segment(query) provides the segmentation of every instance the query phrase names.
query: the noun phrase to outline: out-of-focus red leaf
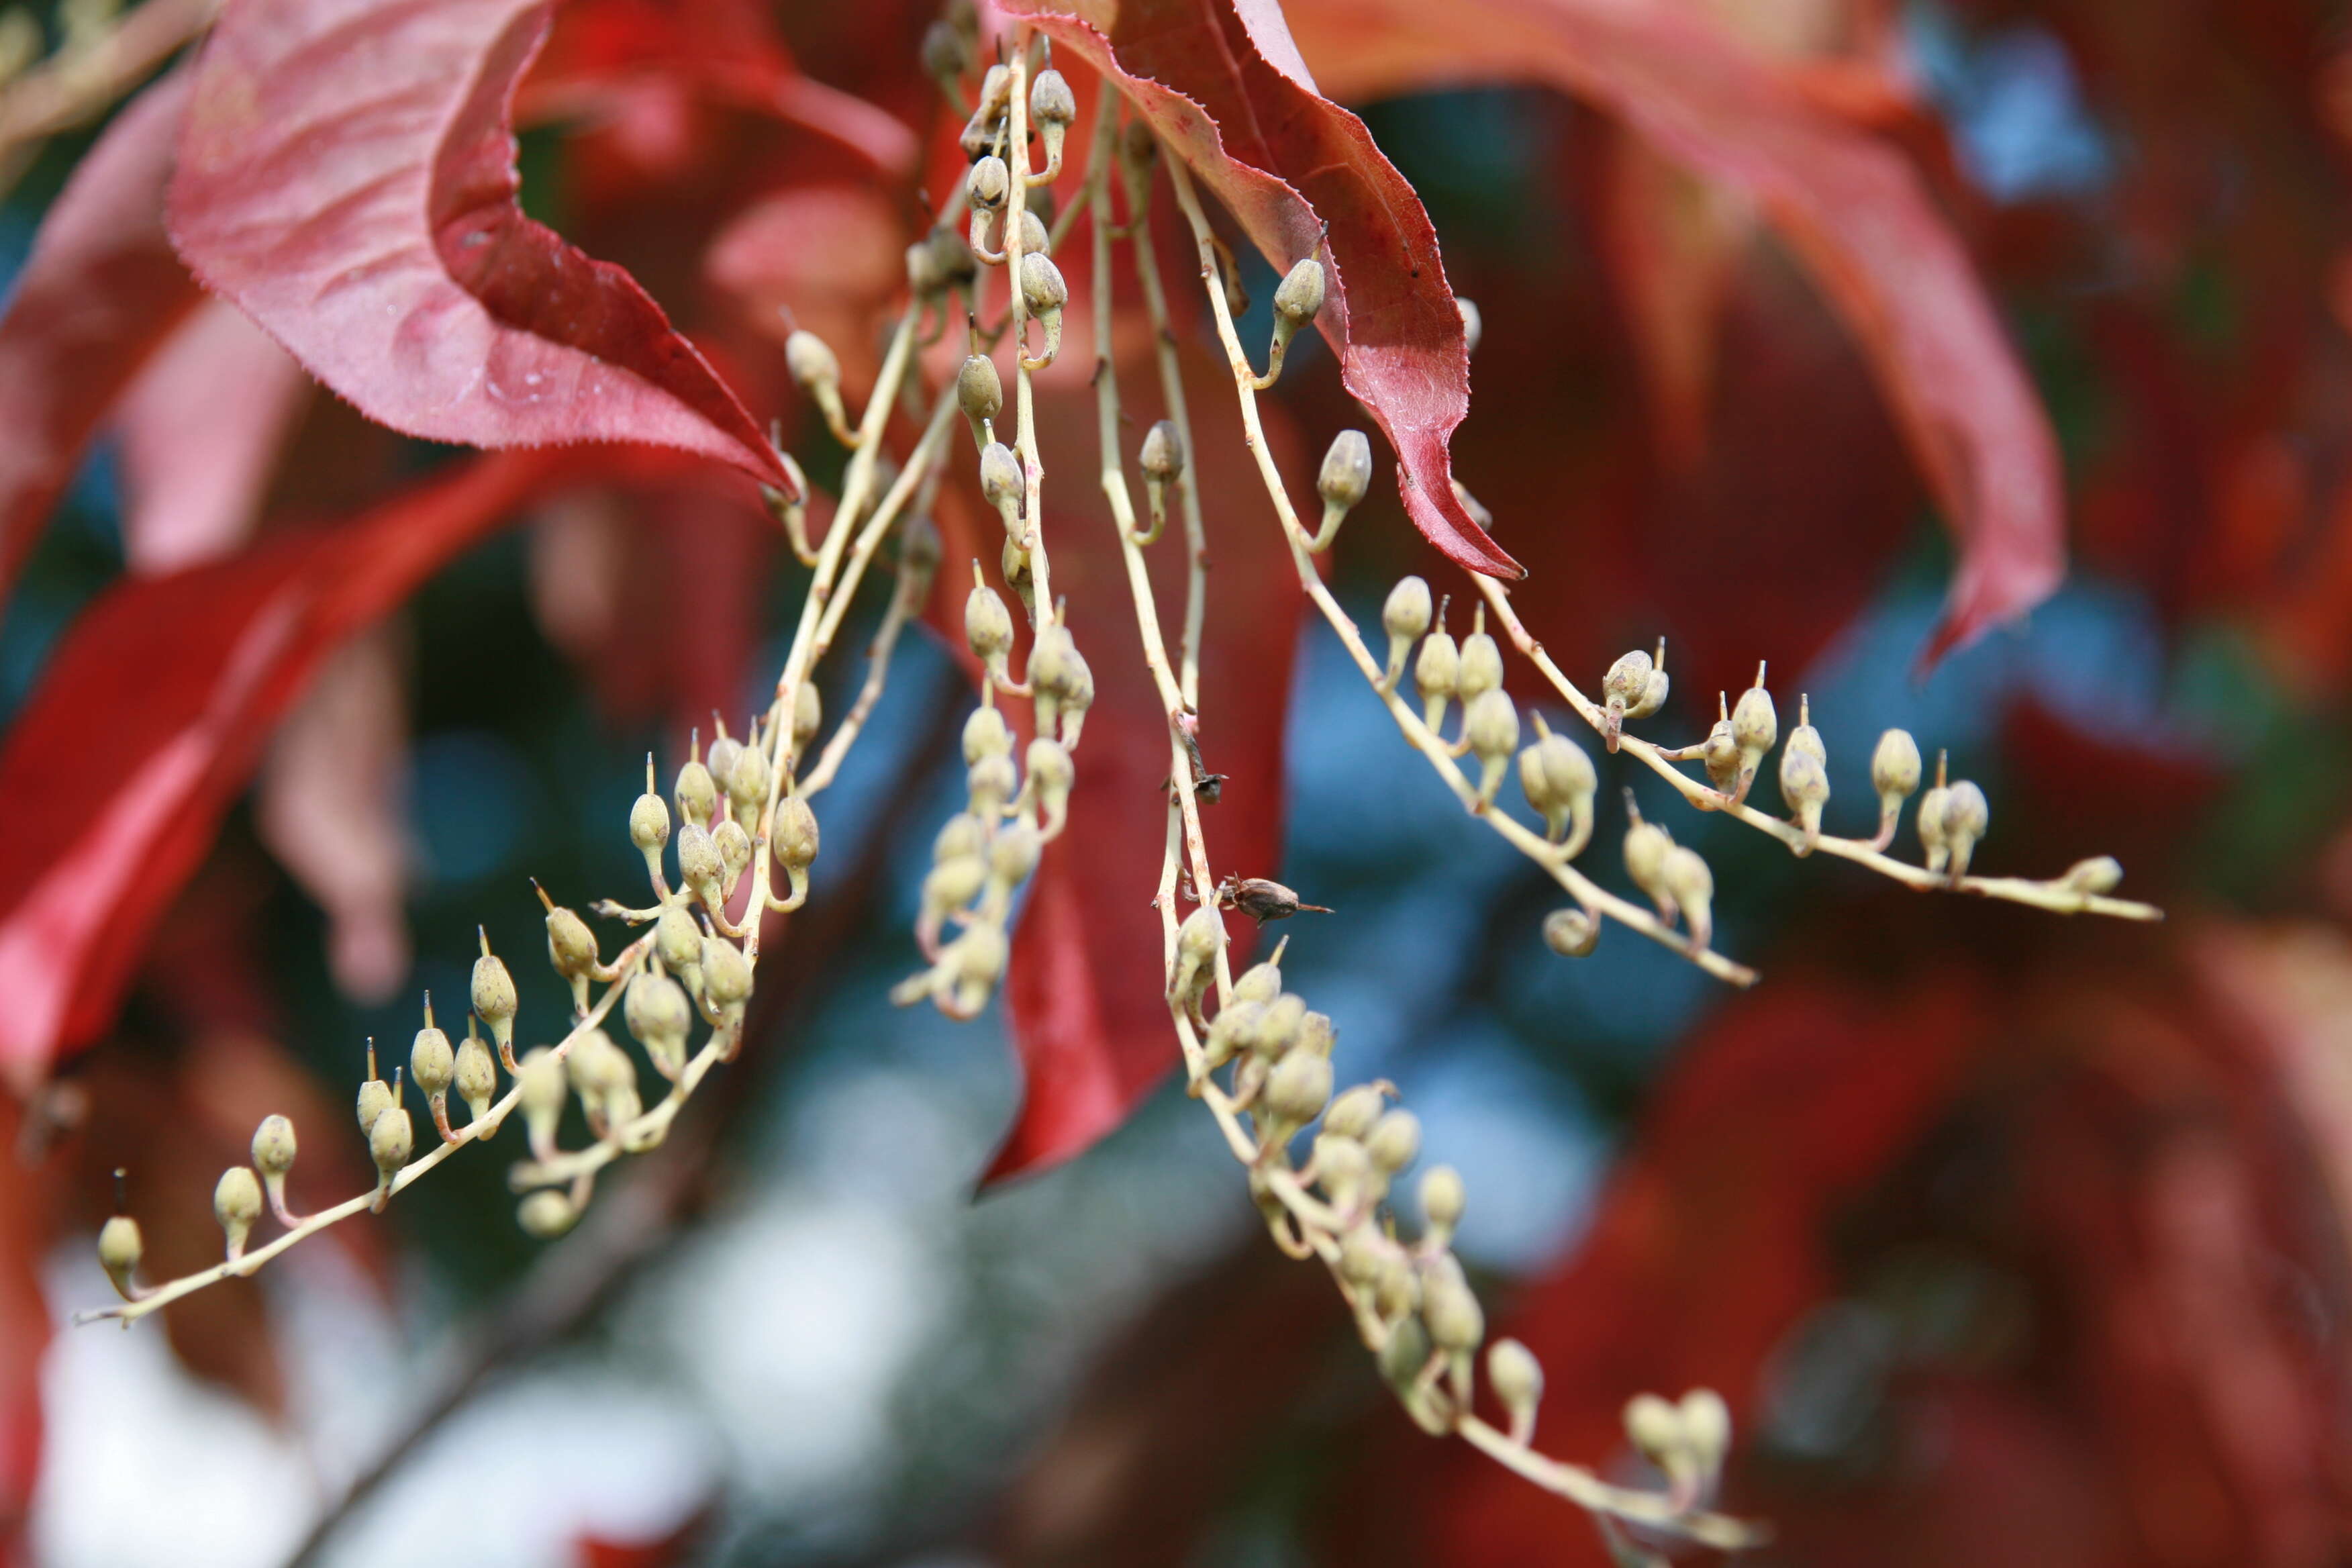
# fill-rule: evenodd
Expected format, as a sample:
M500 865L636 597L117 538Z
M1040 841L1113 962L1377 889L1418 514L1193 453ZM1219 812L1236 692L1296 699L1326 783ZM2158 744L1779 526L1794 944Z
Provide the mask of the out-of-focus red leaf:
M985 1177L993 1183L1074 1157L1117 1127L1180 1058L1166 1006L1157 893L1165 836L1169 742L1166 716L1143 663L1112 516L1086 461L1067 456L1045 490L1054 592L1067 598L1070 626L1093 671L1098 694L1086 721L1066 833L1046 848L1014 939L1005 997L1026 1084L1023 1104ZM1228 774L1219 805L1204 808L1210 851L1219 872L1272 875L1280 851L1285 712L1301 599L1281 536L1247 453L1227 372L1188 350L1187 387L1197 447L1190 479L1228 502L1208 509L1209 588L1202 668L1200 743L1209 770ZM1093 453L1096 442L1090 332L1066 328L1062 357L1037 390L1040 447L1047 453ZM1003 534L993 516L971 506L969 478L943 488L937 514L950 561L995 555ZM1118 342L1124 408L1139 427L1159 416L1147 328L1136 321ZM1182 613L1186 562L1175 531L1147 553L1171 658ZM969 584L944 571L930 616L935 625L958 629ZM1287 464L1298 455L1286 425L1271 419L1267 435ZM1249 920L1227 916L1237 960L1254 938Z
M279 726L258 781L255 822L265 845L328 914L330 969L341 990L362 1003L383 1003L407 973L411 954L403 904L407 882L407 830L402 781L407 751L406 698L402 638L380 627L331 654L309 691Z
M1829 1290L1835 1279L1827 1226L1837 1205L1885 1172L1939 1110L1986 1018L1978 988L1960 974L1918 981L1898 996L1868 997L1793 973L1777 973L1771 985L1730 1004L1678 1061L1622 1169L1612 1179L1591 1234L1562 1270L1530 1289L1504 1326L1536 1352L1547 1372L1541 1447L1589 1461L1622 1451L1617 1415L1636 1392L1716 1386L1743 1416L1757 1369L1801 1313ZM1433 1562L1605 1561L1589 1527L1574 1510L1475 1458L1447 1465L1447 1497Z
M164 344L125 395L114 416L125 505L122 528L125 553L131 570L147 574L177 570L227 553L245 542L257 520L284 442L299 421L312 385L297 363L234 306L208 301Z
M0 1096L0 1561L12 1564L30 1561L24 1536L39 1470L44 1427L38 1373L52 1330L39 1276L47 1247L47 1194L39 1174L16 1155L26 1111L14 1097Z
M373 418L412 435L498 448L584 441L646 441L719 458L771 484L790 483L758 425L656 305L623 269L589 258L520 213L509 110L515 85L547 30L547 0L458 0L424 6L384 0L240 0L223 14L200 58L169 205L173 243L203 280L247 310L312 373Z
M560 8L546 52L532 68L519 97L519 112L527 120L557 113L632 116L645 106L690 91L804 127L856 151L875 171L893 176L911 173L920 154L919 142L907 126L877 105L803 74L774 29L772 13L745 0L699 0L683 6L646 0L574 0Z
M1521 569L1486 536L1453 491L1448 442L1468 410L1468 368L1462 327L1430 222L1416 194L1374 144L1360 119L1319 95L1274 5L1218 0L1124 0L1116 5L1017 0L1008 5L1113 81L1279 270L1312 255L1326 266L1328 298L1317 323L1339 356L1343 384L1381 426L1397 455L1399 492L1414 524L1449 557L1474 571L1515 577Z
M1437 7L1412 0L1297 0L1288 7L1292 27L1331 89L1349 98L1486 82L1539 83L1565 90L1615 113L1678 163L1751 195L1855 331L1960 544L1945 617L1926 651L1931 659L1991 625L2021 614L2051 592L2064 572L2062 477L2052 427L1958 240L1930 203L1915 172L1895 151L1821 111L1696 13L1681 6L1629 6L1602 0L1475 0Z
M141 94L107 130L48 210L0 326L0 596L5 596L96 428L157 345L203 296L173 253L162 224L163 193L189 86L187 72L174 71Z
M398 496L339 528L292 533L221 563L115 585L71 629L0 752L0 814L26 826L0 839L0 992L12 998L0 1026L0 1070L37 1079L61 1050L85 1043L109 1021L153 923L210 844L220 816L257 763L265 740L329 653L405 597L427 574L539 493L606 468L649 460L644 449L613 448L601 457L540 449L477 460Z
M855 398L872 384L877 362L876 311L904 286L904 247L909 237L898 210L871 187L829 184L802 187L763 198L736 216L715 237L704 257L705 272L709 281L741 301L753 327L781 341L794 323L834 343L843 363L845 389Z

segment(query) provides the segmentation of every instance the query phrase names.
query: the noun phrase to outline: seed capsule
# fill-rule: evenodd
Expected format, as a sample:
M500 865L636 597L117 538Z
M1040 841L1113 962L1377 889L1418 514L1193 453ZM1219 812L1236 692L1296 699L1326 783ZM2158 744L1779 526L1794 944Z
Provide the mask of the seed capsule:
M1433 615L1430 585L1420 576L1407 576L1395 584L1383 605L1382 625L1390 639L1385 683L1392 688L1401 677L1412 643L1427 632Z
M291 1168L296 1159L298 1147L295 1128L289 1118L273 1113L259 1123L252 1142L251 1151L254 1165L267 1177L282 1178Z
M1306 258L1294 264L1276 290L1273 306L1279 316L1291 318L1297 326L1314 321L1326 300L1326 280L1323 268L1314 258Z
M932 849L933 864L942 863L950 859L980 853L985 843L984 830L979 820L967 813L959 813L949 817L935 838Z
M1058 313L1068 301L1067 287L1057 265L1042 251L1023 256L1021 279L1024 301L1031 312L1040 317Z
M454 1050L446 1033L431 1024L428 1005L427 1024L414 1036L409 1064L409 1076L422 1092L430 1097L444 1094L451 1083L454 1073ZM259 1152L257 1147L256 1161L259 1163Z
M1213 1068L1253 1048L1267 1004L1237 997L1218 1011L1202 1043L1207 1066Z
M1980 788L1969 780L1959 780L1948 786L1940 813L1945 841L1948 851L1951 881L1956 886L1966 874L1974 848L1989 826L1989 804Z
M1549 840L1561 846L1562 858L1573 858L1590 839L1598 779L1591 759L1571 738L1550 731L1538 721L1541 738L1518 754L1520 781L1528 804L1545 817Z
M414 1149L414 1135L411 1119L406 1110L394 1107L376 1119L369 1136L371 1155L379 1172L382 1182L387 1186L408 1162Z
M1447 704L1454 694L1459 670L1459 652L1455 642L1444 629L1441 620L1436 629L1423 639L1414 668L1415 683L1424 703L1424 724L1433 732L1442 726Z
M1376 1225L1366 1219L1349 1229L1342 1238L1337 1270L1348 1284L1360 1289L1375 1280L1389 1249ZM1323 1141L1318 1141L1318 1152Z
M1276 952L1276 956L1253 965L1234 983L1233 994L1234 1000L1270 1004L1283 993L1283 977Z
M1636 1450L1672 1479L1686 1473L1689 1460L1687 1436L1679 1407L1658 1395L1645 1393L1631 1398L1624 1409L1623 1421L1628 1438Z
M1010 191L1010 175L1008 167L1001 157L990 154L981 158L971 165L967 176L967 197L972 208L982 213L993 213L1003 205Z
M1466 707L1486 692L1501 689L1506 669L1497 642L1484 630L1484 616L1482 605L1471 634L1462 640L1454 693Z
M1328 908L1303 902L1296 892L1284 885L1265 879L1239 879L1232 882L1228 896L1233 906L1248 914L1262 926L1270 921L1289 918L1298 912L1332 912Z
M1948 860L1948 846L1945 829L1944 813L1948 793L1946 784L1948 755L1939 752L1936 784L1921 796L1916 815L1916 830L1924 849L1926 868L1932 873L1943 872Z
M778 862L791 874L804 874L820 853L820 831L818 819L804 798L789 795L776 805L773 831L773 852Z
M1532 1436L1537 1411L1544 1387L1541 1365L1532 1352L1516 1339L1505 1338L1494 1342L1487 1351L1486 1364L1488 1383L1512 1419L1514 1438L1524 1445Z
M668 809L662 798L649 790L634 802L629 819L629 832L632 842L649 854L656 854L667 845L671 833L671 820Z
M1671 837L1663 826L1645 821L1634 810L1622 847L1627 873L1633 883L1658 906L1662 918L1672 919L1674 904L1664 879L1664 862L1674 847Z
M1009 538L1021 533L1019 512L1024 495L1022 462L1011 448L997 441L983 448L980 461L981 486L984 499L998 510Z
M1296 333L1312 321L1325 302L1327 285L1322 265L1310 256L1295 263L1277 287L1275 297L1275 317L1267 373L1255 381L1260 389L1271 386L1279 376L1289 342ZM1226 277L1231 312L1237 317L1246 312L1246 298L1237 298L1239 289L1237 272L1228 268Z
M543 1160L553 1157L555 1134L568 1093L568 1078L562 1062L545 1046L533 1047L520 1058L518 1074L519 1105L525 1120L527 1132L535 1155Z
M934 995L935 1004L949 1016L968 1018L976 1016L984 1006L1009 958L1009 945L1001 927L977 922L966 930L942 954L943 983Z
M1267 1079L1264 1103L1277 1123L1289 1130L1303 1126L1322 1112L1331 1095L1332 1071L1328 1060L1308 1052L1292 1051L1275 1065Z
M485 933L478 932L482 951L474 963L471 979L471 999L474 1012L488 1025L502 1053L510 1048L512 1026L519 1005L513 981L502 961L490 952Z
M768 797L772 773L770 761L761 749L756 746L740 747L724 776L736 820L749 824L755 822Z
M1777 739L1777 715L1772 700L1763 685L1763 668L1759 666L1757 682L1741 696L1732 711L1733 738L1741 752L1741 773L1737 793L1743 797L1765 754L1770 751Z
M1368 494L1372 469L1372 456L1368 439L1360 430L1341 430L1328 447L1318 474L1318 490L1324 503L1323 518L1311 547L1319 551L1329 545L1345 516Z
M687 971L698 968L702 931L693 916L683 906L672 905L666 909L656 923L656 950L665 965L673 971Z
M964 360L957 377L958 404L971 426L975 440L984 453L992 441L992 422L1003 410L1002 382L991 357L975 353Z
M975 655L1000 683L1007 682L1006 662L1013 639L1013 626L1004 603L992 587L977 584L968 596L965 610L965 624L968 644Z
M241 1165L229 1167L219 1178L214 1196L214 1212L226 1235L227 1258L234 1260L242 1255L248 1237L261 1212L262 1195L259 1184L251 1169Z
M817 405L836 438L847 444L854 439L849 431L840 390L840 365L833 350L813 332L796 328L788 334L785 345L787 367L793 379Z
M988 858L991 879L1008 892L1024 882L1034 870L1042 853L1043 839L1034 826L1018 819L1002 829L990 846Z
M1423 1215L1429 1225L1442 1232L1449 1233L1458 1225L1466 1205L1466 1189L1459 1173L1451 1165L1440 1164L1431 1168L1423 1175L1419 1186L1419 1195Z
M704 893L707 901L716 903L725 875L725 867L711 834L698 824L689 822L678 834L677 858L681 877L688 886Z
M820 689L814 679L803 679L797 687L794 697L792 733L794 752L803 751L822 727L823 702Z
M1358 1085L1341 1093L1331 1104L1323 1120L1326 1133L1360 1141L1368 1134L1382 1113L1386 1085Z
M478 1123L488 1116L497 1091L497 1067L488 1045L470 1032L457 1047L453 1077L454 1089L467 1106L472 1120Z
M127 1300L135 1299L133 1278L143 1255L143 1241L137 1222L125 1215L117 1214L105 1222L100 1233L98 1247L101 1266L121 1296Z
M373 1041L370 1037L367 1047L368 1077L361 1083L356 1100L356 1111L359 1126L364 1135L372 1130L374 1121L394 1104L392 1086L376 1076L377 1072Z
M732 895L742 875L755 857L755 847L749 832L740 821L729 820L720 824L711 836L712 846L719 855L723 872L720 886L725 895Z
M1383 1258L1372 1286L1376 1313L1393 1326L1389 1349L1382 1353L1381 1363L1384 1372L1391 1368L1392 1352L1404 1364L1404 1382L1419 1373L1430 1357L1431 1344L1425 1330L1417 1318L1411 1317L1421 1305L1421 1279L1406 1259L1392 1253Z
M929 23L920 44L919 58L927 74L951 87L970 69L973 62L970 47L961 31L944 17Z
M1009 755L1014 739L1002 712L991 704L982 704L970 715L963 728L961 739L962 753L968 767L987 756Z
M1336 1026L1328 1015L1318 1011L1307 1010L1300 1018L1295 1049L1329 1058L1336 1044Z
M1042 831L1047 839L1059 836L1066 825L1068 803L1075 780L1075 767L1068 750L1058 740L1041 736L1031 742L1025 752L1025 776L1039 805Z
M1684 1437L1700 1475L1710 1477L1718 1474L1728 1451L1732 1434L1732 1420L1727 1403L1713 1389L1700 1388L1685 1394L1679 1407Z
M691 758L680 768L674 782L673 794L679 816L689 826L707 826L715 814L718 792L711 775L698 758Z
M1452 1254L1443 1254L1424 1266L1421 1284L1422 1315L1433 1344L1443 1350L1463 1353L1475 1349L1484 1337L1484 1312Z
M1542 926L1543 940L1553 951L1566 957L1586 957L1596 949L1600 935L1600 923L1581 909L1562 909L1548 913Z
M739 741L722 732L710 745L704 758L706 767L718 785L724 789L729 780L735 763L742 750L742 745Z
M1905 730L1890 729L1883 733L1873 753L1871 780L1881 803L1882 816L1876 846L1882 849L1892 841L1904 801L1918 789L1922 773L1921 757L1915 739Z
M2119 885L2125 872L2121 863L2112 857L2103 856L2079 861L2068 869L2059 880L2070 889L2095 896L2110 893Z
M1139 465L1146 477L1166 482L1173 481L1181 476L1184 466L1184 454L1181 437L1173 421L1162 419L1154 423L1146 434L1140 449Z
M630 1032L645 1047L650 1060L666 1078L675 1079L685 1065L687 1043L693 1014L688 996L675 980L661 974L642 972L632 979L624 995L624 1019Z
M1811 754L1817 762L1827 764L1826 750L1819 731L1810 723L1809 694L1800 694L1800 724L1788 734L1786 750Z
M1701 857L1686 847L1675 846L1669 849L1661 867L1660 880L1667 899L1683 914L1694 949L1706 951L1711 942L1711 902L1714 887L1711 872Z
M524 1232L536 1239L552 1240L567 1233L578 1220L578 1210L561 1189L546 1188L530 1194L520 1204L517 1213L518 1224Z
M1791 733L1790 744L1783 749L1780 768L1780 783L1782 795L1805 836L1795 850L1800 857L1810 854L1820 834L1822 808L1832 794L1825 764L1818 751L1798 746L1797 736L1810 731L1810 725Z
M967 770L967 783L970 811L985 821L993 821L1002 816L1005 806L1015 792L1018 782L1012 763L1008 756L986 756Z
M568 908L551 905L546 913L545 924L551 966L564 978L584 977L601 963L595 938L583 918Z
M1507 770L1519 739L1519 724L1515 706L1507 693L1496 688L1483 692L1467 704L1464 734L1483 769L1479 795L1482 804L1492 804Z
M1420 1151L1421 1130L1417 1116L1399 1107L1381 1114L1363 1141L1375 1168L1391 1176L1411 1164Z
M702 945L701 970L705 994L715 1007L727 1008L741 1004L751 993L753 981L751 969L740 949L715 933L705 938Z

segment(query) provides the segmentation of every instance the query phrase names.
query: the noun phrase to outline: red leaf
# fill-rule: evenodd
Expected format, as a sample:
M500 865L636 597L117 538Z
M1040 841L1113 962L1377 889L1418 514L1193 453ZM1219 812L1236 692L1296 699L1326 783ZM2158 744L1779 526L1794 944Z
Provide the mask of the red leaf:
M773 450L734 395L625 270L587 258L519 211L510 97L548 27L547 0L456 0L425 6L377 0L240 0L227 8L202 54L169 204L173 243L203 280L243 307L315 374L373 419L412 435L498 448L582 441L644 441L717 457L773 485L788 483Z
M1675 160L1753 196L1862 342L1960 545L1945 617L1926 652L1929 659L2044 598L2063 574L2063 505L2058 452L2048 420L1962 247L1899 153L1829 116L1690 8L1624 5L1607 0L1474 0L1437 7L1417 0L1294 0L1290 20L1334 90L1351 98L1478 82L1533 82L1557 87L1615 112Z
M434 570L543 489L580 476L585 461L579 454L530 452L478 460L397 497L339 528L289 534L228 561L169 576L119 583L72 627L0 752L0 819L22 825L0 839L0 988L12 1000L0 1025L0 1068L37 1079L61 1050L85 1043L109 1023L154 921L205 852L221 816L257 764L266 738L330 651L404 598ZM608 463L643 457L622 449Z
M1374 416L1397 453L1400 497L1417 528L1451 558L1469 569L1504 577L1524 574L1469 515L1453 491L1448 442L1468 410L1468 368L1462 327L1429 219L1411 186L1379 151L1360 119L1318 93L1275 7L1248 0L1145 0L1119 5L1108 37L1077 16L1055 13L1049 0L1012 0L1008 6L1113 81L1279 269L1312 255L1326 266L1328 297L1318 323L1339 356L1343 384Z
M114 421L120 438L119 469L126 497L122 531L126 555L133 571L153 573L180 569L230 552L247 540L259 512L280 453L308 403L311 384L295 362L234 306L210 300L163 345L120 404Z
M202 295L172 252L160 221L173 140L188 96L189 78L184 70L163 78L124 110L81 163L47 215L0 328L0 595L5 595L95 430L140 367Z
M39 1275L48 1248L47 1182L27 1159L12 1156L0 1170L0 1345L6 1348L0 1354L0 1563L31 1562L25 1542L26 1527L40 1468L43 1426L39 1373L52 1330ZM0 1096L0 1143L13 1151L25 1149L24 1108L11 1097Z

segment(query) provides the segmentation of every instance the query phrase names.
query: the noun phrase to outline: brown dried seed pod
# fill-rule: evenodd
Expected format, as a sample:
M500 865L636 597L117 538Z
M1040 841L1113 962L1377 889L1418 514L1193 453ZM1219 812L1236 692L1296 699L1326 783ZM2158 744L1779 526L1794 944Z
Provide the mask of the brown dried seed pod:
M1332 912L1328 907L1303 903L1296 892L1283 885L1265 879L1237 879L1233 880L1228 892L1228 901L1263 925L1270 921L1288 918L1299 912Z

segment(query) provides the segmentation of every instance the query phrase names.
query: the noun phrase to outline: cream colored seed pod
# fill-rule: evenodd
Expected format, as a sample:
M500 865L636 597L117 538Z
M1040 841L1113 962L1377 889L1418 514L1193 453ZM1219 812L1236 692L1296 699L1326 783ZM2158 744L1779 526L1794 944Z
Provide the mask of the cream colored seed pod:
M1497 795L1518 743L1520 728L1516 708L1509 695L1497 688L1481 692L1466 705L1464 736L1482 766L1479 797L1482 805L1491 804Z
M225 1233L227 1258L233 1260L242 1256L252 1228L260 1215L262 1202L261 1186L251 1168L239 1165L227 1168L219 1178L214 1195L214 1212Z
M1324 1129L1328 1133L1360 1141L1367 1135L1379 1119L1384 1108L1386 1086L1367 1084L1352 1087L1342 1093L1332 1102L1324 1118Z
M1523 1446L1532 1439L1544 1382L1541 1366L1534 1353L1517 1339L1506 1338L1495 1341L1488 1349L1486 1359L1487 1379L1496 1397L1510 1416L1512 1439Z
M517 1213L518 1224L524 1232L536 1239L551 1240L560 1237L572 1228L579 1217L577 1208L562 1190L548 1188L530 1193L520 1202Z
M1421 1141L1421 1128L1417 1116L1400 1107L1381 1114L1363 1141L1375 1167L1391 1177L1407 1167L1418 1155Z
M1582 909L1561 909L1548 913L1542 926L1542 936L1548 946L1564 957L1587 957L1596 949L1600 935L1600 923Z
M1311 548L1318 552L1329 546L1345 517L1368 495L1372 471L1372 454L1367 437L1358 429L1341 430L1328 449L1318 477L1318 491L1325 509Z
M1302 1127L1322 1112L1331 1095L1332 1073L1329 1060L1308 1052L1292 1051L1281 1058L1270 1071L1262 1100L1276 1127L1286 1132Z
M1414 665L1415 685L1424 702L1424 725L1434 733L1441 729L1448 704L1455 694L1460 665L1459 647L1444 627L1442 616L1436 627L1423 639Z
M1974 849L1989 827L1990 805L1981 789L1971 781L1962 780L1952 783L1946 791L1940 813L1951 880L1956 887L1967 873Z
M691 1003L676 981L660 973L643 972L632 978L624 994L624 1019L630 1032L645 1047L651 1061L666 1079L675 1079L683 1069L693 1013Z
M705 994L713 1005L724 1009L740 1006L752 991L753 973L740 948L715 933L705 938L702 945L701 970Z
M1711 944L1712 924L1711 906L1714 886L1711 872L1703 858L1687 847L1676 846L1669 850L1661 867L1660 879L1665 895L1673 906L1679 910L1686 925L1693 948L1704 952Z
M473 1010L491 1029L493 1037L502 1052L510 1048L511 1033L519 1005L514 983L503 962L490 952L485 931L477 928L480 952L473 966L470 989Z
M772 773L770 760L760 747L742 746L726 773L728 792L737 820L754 824L768 799Z
M1501 689L1506 671L1498 643L1484 628L1484 605L1478 606L1472 633L1461 641L1454 693L1466 707L1485 693Z
M1421 1313L1432 1342L1437 1348L1455 1353L1474 1351L1484 1338L1484 1312L1457 1262L1449 1252L1432 1259L1421 1271Z
M452 1087L467 1106L473 1122L480 1123L488 1117L497 1092L497 1066L489 1046L478 1036L469 1032L467 1037L457 1044ZM482 1136L488 1137L493 1130L486 1128Z
M730 819L719 823L710 835L710 842L719 858L722 871L719 886L725 894L731 895L741 875L754 858L755 850L748 830L741 822Z
M1906 730L1890 729L1883 733L1874 752L1871 769L1873 786L1881 803L1881 822L1874 846L1882 849L1892 842L1904 802L1918 789L1922 774L1921 756L1916 741Z
M803 679L797 687L794 697L792 730L793 746L795 754L803 752L821 729L823 721L823 700L821 691L813 679Z
M1060 741L1043 735L1032 741L1024 755L1025 775L1039 809L1041 831L1048 840L1059 836L1066 826L1070 795L1075 781L1075 767L1069 751Z
M1665 828L1643 819L1628 800L1633 818L1622 842L1623 859L1629 878L1657 906L1662 919L1673 919L1674 903L1664 879L1665 862L1675 845Z
M1562 858L1574 859L1590 839L1598 780L1591 760L1573 740L1549 731L1538 715L1537 721L1540 738L1519 753L1519 778L1528 804L1545 818L1548 839L1560 847Z
M1002 712L992 704L982 704L968 718L961 732L962 753L967 766L977 763L986 756L1009 755L1013 743L1013 736Z
M562 1060L555 1057L550 1047L533 1047L520 1058L517 1079L520 1090L519 1105L525 1121L526 1132L535 1155L543 1161L554 1157L555 1135L568 1093L568 1077Z
M1401 679L1413 643L1427 632L1433 617L1433 600L1429 584L1420 576L1407 576L1397 581L1383 605L1382 625L1390 641L1383 687L1391 690Z
M656 950L665 965L673 971L685 972L698 969L699 964L702 932L695 919L684 906L673 905L666 909L656 923Z
M709 771L698 758L690 758L679 769L673 784L673 795L679 818L687 825L707 826L715 815L718 797L716 785Z

